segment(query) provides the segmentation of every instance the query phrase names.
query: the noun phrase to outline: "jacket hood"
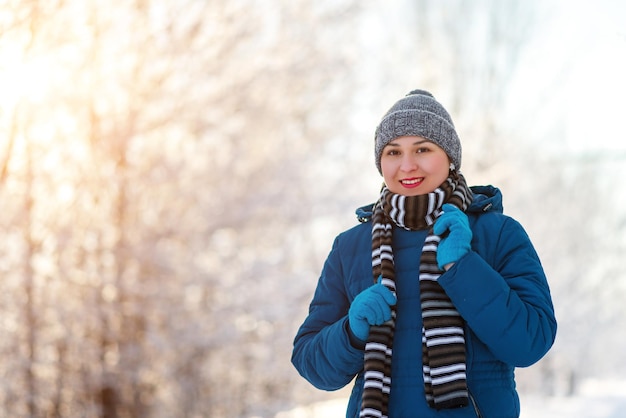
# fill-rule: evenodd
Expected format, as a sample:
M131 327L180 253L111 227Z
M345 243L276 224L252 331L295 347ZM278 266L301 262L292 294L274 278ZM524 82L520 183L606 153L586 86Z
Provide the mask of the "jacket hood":
M490 185L484 186L471 186L470 188L473 194L473 200L467 211L469 213L475 213L494 212L503 213L502 193L498 188ZM360 223L368 222L371 218L373 211L374 203L357 208L356 215Z
M473 201L467 211L472 213L493 212L503 213L503 203L502 194L499 189L490 185L485 186L474 186L470 187L474 197Z

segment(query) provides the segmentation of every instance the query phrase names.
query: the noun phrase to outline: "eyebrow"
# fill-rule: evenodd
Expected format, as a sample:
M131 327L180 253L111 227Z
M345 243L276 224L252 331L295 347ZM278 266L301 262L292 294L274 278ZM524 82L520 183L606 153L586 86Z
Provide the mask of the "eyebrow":
M420 140L413 143L412 145L420 145L426 143L431 143L433 142L427 139L422 139L424 140ZM386 146L400 146L400 144L395 143L391 142Z

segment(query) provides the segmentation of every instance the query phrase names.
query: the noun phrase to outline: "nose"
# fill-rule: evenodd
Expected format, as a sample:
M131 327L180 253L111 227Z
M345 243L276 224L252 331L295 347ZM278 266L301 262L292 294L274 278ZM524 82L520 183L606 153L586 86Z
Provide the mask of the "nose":
M418 165L417 164L416 159L414 155L410 153L406 153L408 154L403 155L400 167L401 170L405 172L410 172L416 170Z

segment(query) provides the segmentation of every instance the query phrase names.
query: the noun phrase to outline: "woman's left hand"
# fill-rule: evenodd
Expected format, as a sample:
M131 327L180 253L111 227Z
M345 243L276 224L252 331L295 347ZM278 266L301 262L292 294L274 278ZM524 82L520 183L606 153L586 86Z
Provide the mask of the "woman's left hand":
M434 233L441 236L447 231L449 231L448 235L440 241L437 251L437 260L439 268L443 270L450 264L454 264L471 250L471 245L472 233L467 215L457 207L451 204L444 204L442 208L444 213L437 219L433 228Z

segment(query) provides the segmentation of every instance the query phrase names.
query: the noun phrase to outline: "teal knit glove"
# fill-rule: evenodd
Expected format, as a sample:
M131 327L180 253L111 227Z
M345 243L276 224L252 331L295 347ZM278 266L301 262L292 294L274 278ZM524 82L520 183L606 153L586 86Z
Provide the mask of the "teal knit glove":
M357 295L350 306L348 316L349 326L354 336L363 341L367 339L371 325L380 325L391 319L391 306L396 304L396 298L388 288L381 284L379 279L378 283L366 289Z
M442 271L448 264L455 263L471 250L471 245L472 233L467 215L457 207L451 204L444 204L442 208L444 212L436 221L432 231L441 237L446 231L450 231L448 235L440 241L437 251L437 264Z

